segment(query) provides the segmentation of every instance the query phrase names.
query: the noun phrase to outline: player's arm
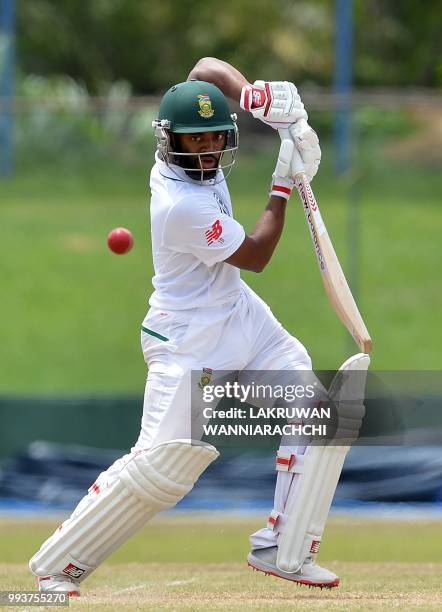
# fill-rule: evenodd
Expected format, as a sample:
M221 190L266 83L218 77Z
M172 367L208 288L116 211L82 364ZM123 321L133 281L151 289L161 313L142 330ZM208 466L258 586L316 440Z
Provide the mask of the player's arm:
M224 261L241 269L256 272L261 272L270 260L277 245L283 229L285 219L286 199L278 196L271 196L267 205L264 211L250 234L245 236L244 241L234 254Z
M281 236L284 225L286 204L294 185L293 164L295 146L292 140L288 138L282 141L275 170L273 175L269 201L266 208L250 234L246 236L240 247L225 261L230 264L243 269L256 272L261 272L270 260Z
M242 73L226 62L213 57L204 57L199 60L189 74L187 80L195 79L212 83L218 87L226 96L238 102L240 101L242 88L250 84Z

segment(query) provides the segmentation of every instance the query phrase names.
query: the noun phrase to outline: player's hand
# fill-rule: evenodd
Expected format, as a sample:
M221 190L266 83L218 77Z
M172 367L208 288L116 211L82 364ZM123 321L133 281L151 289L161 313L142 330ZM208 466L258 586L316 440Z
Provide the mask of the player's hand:
M253 85L249 84L243 87L241 92L240 103L241 108L252 113L252 115L276 129L280 127L285 127L301 119L307 120L308 117L296 87L293 83L285 81L266 82L261 80L256 80Z
M309 125L306 120L301 118L294 124L278 130L282 141L288 138L293 141L301 158L302 164L302 168L294 155L293 157L294 163L292 169L293 176L299 170L304 170L309 181L311 181L316 174L318 170L321 159L321 151L317 134Z

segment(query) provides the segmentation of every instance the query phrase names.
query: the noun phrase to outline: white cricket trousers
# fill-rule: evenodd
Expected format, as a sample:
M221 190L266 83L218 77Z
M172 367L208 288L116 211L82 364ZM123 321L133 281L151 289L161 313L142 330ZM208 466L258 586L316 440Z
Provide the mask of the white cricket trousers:
M147 378L140 435L132 451L147 449L169 440L195 437L195 428L191 423L199 409L191 404L191 397L194 402L197 394L191 394L192 370L203 372L203 368L213 370L215 377L217 371L239 372L247 370L311 370L311 360L304 346L286 331L273 315L269 307L243 282L241 290L231 295L225 303L216 306L178 311L150 309L142 325L141 343L144 357L149 369ZM273 508L283 513L289 489L293 487L294 474L278 472ZM277 535L265 527L250 537L253 549L276 545ZM302 453L305 448L285 446L285 450Z

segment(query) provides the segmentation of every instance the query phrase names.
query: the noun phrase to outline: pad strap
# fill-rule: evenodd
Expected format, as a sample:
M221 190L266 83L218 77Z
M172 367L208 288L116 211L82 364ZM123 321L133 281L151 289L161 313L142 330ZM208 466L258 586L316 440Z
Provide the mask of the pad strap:
M289 516L286 514L273 509L268 517L267 528L273 532L279 534L284 534L288 527ZM320 534L307 533L304 540L303 547L304 557L316 555L318 553L322 538Z
M303 473L304 469L304 463L305 459L304 455L299 454L286 451L280 449L277 451L276 464L275 469L278 471L294 473Z
M273 508L268 518L267 524L267 528L276 533L282 533L288 519L288 515L284 513L278 511Z

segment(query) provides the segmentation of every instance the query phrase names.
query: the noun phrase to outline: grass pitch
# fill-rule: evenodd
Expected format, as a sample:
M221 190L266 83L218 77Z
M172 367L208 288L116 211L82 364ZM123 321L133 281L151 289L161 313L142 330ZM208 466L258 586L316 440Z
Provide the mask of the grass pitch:
M341 586L332 590L309 589L250 570L245 563L249 533L262 525L255 520L169 516L154 521L118 551L84 583L82 598L70 602L72 608L82 610L230 610L253 611L278 610L385 610L393 608L441 610L440 578L442 571L442 552L439 545L442 538L442 521L399 521L331 519L319 561L341 576ZM34 582L27 569L27 560L56 525L55 521L3 521L0 525L0 590L34 589Z

